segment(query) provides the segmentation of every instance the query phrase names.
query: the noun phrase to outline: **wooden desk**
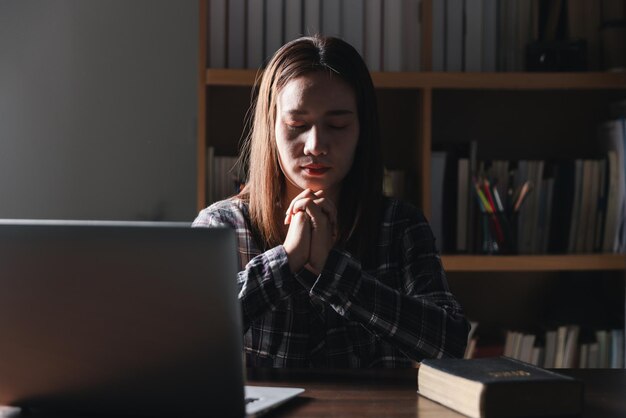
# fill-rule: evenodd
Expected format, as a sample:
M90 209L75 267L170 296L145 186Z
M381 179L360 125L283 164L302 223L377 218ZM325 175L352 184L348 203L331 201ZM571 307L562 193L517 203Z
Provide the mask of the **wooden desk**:
M328 370L248 369L248 384L301 387L307 389L303 394L269 413L266 418L295 417L321 417L325 418L340 417L422 417L427 418L432 417L443 418L464 416L416 394L416 369L380 370ZM582 379L585 383L585 409L583 417L626 417L626 370L572 370L560 370L560 372ZM43 415L25 415L11 409L0 408L0 418L44 418ZM69 418L67 416L46 414L45 418Z
M464 417L451 410L417 395L416 390L417 369L381 370L292 370L248 369L248 384L255 385L286 386L301 387L307 390L297 398L271 412L268 416L272 418L283 417L419 417ZM600 369L596 370L586 369L579 370L571 369L558 372L582 379L585 383L585 409L583 417L626 417L626 370Z

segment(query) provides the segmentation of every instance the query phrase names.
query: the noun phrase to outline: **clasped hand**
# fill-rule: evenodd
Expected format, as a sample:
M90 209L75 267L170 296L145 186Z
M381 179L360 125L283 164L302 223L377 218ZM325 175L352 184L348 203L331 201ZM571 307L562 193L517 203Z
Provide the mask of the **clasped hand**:
M284 221L285 225L289 225L285 241L283 245L287 254L290 270L295 273L304 267L316 275L320 274L324 266L329 253L337 238L337 213L336 208L332 201L325 196L323 190L315 192L306 189L291 201Z

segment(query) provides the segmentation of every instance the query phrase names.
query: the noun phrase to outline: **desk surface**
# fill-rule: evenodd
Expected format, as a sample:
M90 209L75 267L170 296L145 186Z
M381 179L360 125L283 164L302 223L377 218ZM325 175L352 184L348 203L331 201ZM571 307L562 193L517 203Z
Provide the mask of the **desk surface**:
M248 369L248 384L254 385L302 387L306 390L303 394L269 413L266 418L295 417L321 417L325 418L340 417L425 417L463 417L462 415L420 396L416 392L417 369L337 370ZM626 370L597 369L593 370L587 369L581 370L567 369L559 372L584 380L585 386L585 408L583 417L626 417ZM0 408L0 418L21 418L25 416L13 409Z
M248 369L248 385L258 385L303 387L306 391L296 399L271 412L267 417L383 417L464 417L462 415L420 396L416 392L417 369L377 370L290 370L286 369L272 370ZM566 369L558 372L582 379L585 383L585 408L583 417L626 417L626 370L598 369Z

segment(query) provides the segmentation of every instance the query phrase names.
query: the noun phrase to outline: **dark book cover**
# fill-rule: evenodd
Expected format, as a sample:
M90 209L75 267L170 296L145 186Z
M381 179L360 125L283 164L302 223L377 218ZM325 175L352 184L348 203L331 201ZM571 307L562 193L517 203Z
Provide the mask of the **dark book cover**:
M552 209L549 235L548 248L548 253L568 253L568 247L571 221L572 217L575 182L575 160L563 160L556 163L554 170L555 179L553 197L553 205Z
M517 360L506 357L493 357L467 360L461 359L427 359L422 362L418 374L418 390L420 394L453 409L472 417L535 416L562 414L576 415L582 411L583 401L583 383L576 379L563 375Z

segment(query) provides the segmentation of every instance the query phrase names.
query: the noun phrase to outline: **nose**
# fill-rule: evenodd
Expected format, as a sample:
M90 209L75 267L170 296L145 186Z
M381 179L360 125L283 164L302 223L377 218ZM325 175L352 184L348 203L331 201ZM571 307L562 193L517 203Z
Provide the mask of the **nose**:
M325 140L324 136L318 126L313 125L311 129L307 132L306 137L304 149L304 155L310 155L315 156L326 155L328 151L328 145Z

